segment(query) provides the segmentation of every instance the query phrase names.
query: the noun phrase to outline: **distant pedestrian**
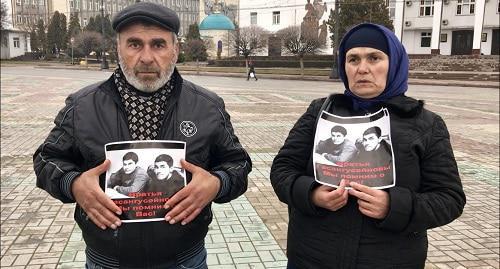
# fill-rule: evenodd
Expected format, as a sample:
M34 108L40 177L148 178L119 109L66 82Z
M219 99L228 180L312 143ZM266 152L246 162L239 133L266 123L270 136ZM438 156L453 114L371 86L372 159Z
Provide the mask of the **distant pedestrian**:
M254 64L251 60L249 63L249 69L247 77L247 81L251 78L255 78L256 82L258 79L256 76L256 74Z

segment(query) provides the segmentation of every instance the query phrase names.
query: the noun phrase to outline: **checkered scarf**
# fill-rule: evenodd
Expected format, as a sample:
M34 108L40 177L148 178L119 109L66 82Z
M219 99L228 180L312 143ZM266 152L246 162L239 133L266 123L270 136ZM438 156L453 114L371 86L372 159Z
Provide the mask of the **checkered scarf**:
M165 112L165 107L173 89L175 84L175 80L174 76L162 87L156 91L150 94L140 92L127 82L120 67L114 71L113 77L126 111L130 135L133 140L153 140L158 136L159 132Z

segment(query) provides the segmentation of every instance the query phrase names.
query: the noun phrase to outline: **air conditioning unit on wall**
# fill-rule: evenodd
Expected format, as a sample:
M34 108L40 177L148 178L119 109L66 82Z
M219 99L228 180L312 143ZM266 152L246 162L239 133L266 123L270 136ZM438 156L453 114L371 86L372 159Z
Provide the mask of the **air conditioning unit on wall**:
M445 0L442 2L446 5L448 5L450 1L451 0Z
M444 26L448 25L449 21L447 19L443 19L442 21L442 25L446 25Z
M406 27L410 27L412 23L410 22L412 21L405 21L405 25Z
M409 0L405 2L406 4L406 6L411 6L412 5L412 1Z

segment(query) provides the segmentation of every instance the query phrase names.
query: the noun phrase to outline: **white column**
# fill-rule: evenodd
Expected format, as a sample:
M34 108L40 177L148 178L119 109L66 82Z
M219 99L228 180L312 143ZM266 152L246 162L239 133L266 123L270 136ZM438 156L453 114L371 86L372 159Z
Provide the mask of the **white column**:
M24 51L28 52L31 52L31 42L30 35L29 33L25 33L26 46L26 50Z
M481 36L483 28L484 17L485 9L485 0L476 0L475 5L474 29L473 40L473 45L472 49L473 49L472 53L475 54L480 54L481 44Z
M404 15L405 1L396 1L395 6L395 17L393 22L394 26L395 34L400 41L403 42L402 37L403 39L403 33Z
M434 5L433 23L432 25L431 46L431 54L440 54L439 50L440 40L441 27L442 15L443 1L441 0L435 0Z

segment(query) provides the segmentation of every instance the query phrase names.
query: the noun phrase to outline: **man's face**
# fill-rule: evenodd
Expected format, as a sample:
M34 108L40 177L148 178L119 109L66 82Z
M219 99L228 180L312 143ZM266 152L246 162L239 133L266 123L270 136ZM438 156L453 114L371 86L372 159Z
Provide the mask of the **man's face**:
M160 161L162 162L155 162L154 167L154 173L155 173L158 180L163 180L167 178L170 174L171 170L169 165L164 161Z
M365 151L373 151L377 149L382 138L377 137L377 135L373 133L371 133L366 135L365 136L364 134L362 143L365 149Z
M342 133L338 132L332 132L331 134L331 138L333 142L335 145L339 145L343 143L345 139L345 137Z
M125 174L129 174L133 173L137 165L133 160L124 160L123 163L123 169L125 173Z
M146 26L139 24L133 24L123 29L119 34L118 45L117 47L120 65L128 82L138 90L146 92L153 92L157 90L168 82L174 70L178 55L179 49L177 43L174 44L173 33L155 25Z

